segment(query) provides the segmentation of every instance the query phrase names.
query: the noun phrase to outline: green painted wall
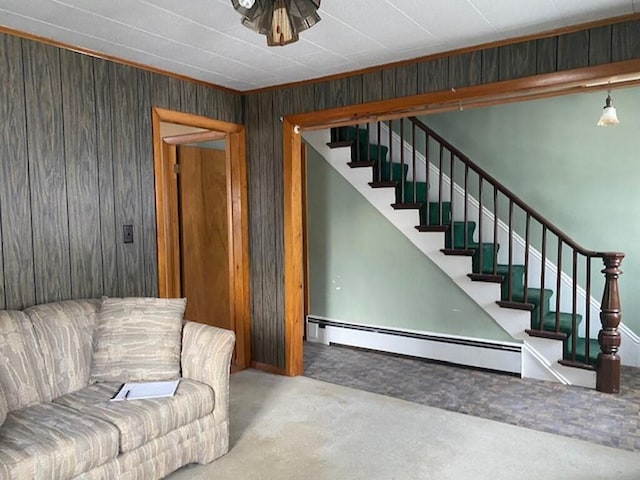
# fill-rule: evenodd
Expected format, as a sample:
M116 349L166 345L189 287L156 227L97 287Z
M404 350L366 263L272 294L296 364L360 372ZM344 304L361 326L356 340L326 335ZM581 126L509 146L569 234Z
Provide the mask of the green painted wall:
M496 340L513 341L487 314L470 299L434 264L388 221L313 149L309 147L307 169L308 239L310 314L349 322L460 335Z
M595 127L606 96L604 91L432 115L421 119L536 210L586 249L622 251L627 254L622 266L624 273L620 280L623 322L635 332L640 334L640 296L636 294L640 286L640 259L637 254L640 232L640 88L613 90L612 95L621 123L614 127Z

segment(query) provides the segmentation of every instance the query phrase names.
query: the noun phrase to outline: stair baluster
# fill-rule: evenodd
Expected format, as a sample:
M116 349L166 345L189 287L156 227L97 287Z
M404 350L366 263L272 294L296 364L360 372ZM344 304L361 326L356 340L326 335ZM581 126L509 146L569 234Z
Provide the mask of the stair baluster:
M501 282L500 306L531 311L531 328L526 330L529 335L563 341L563 357L559 362L564 365L596 370L596 389L610 393L619 393L620 360L618 353L620 342L619 324L621 319L618 283L623 253L590 251L581 247L453 146L415 117L409 117L411 124L411 180L406 179L409 169L405 159L405 120L399 120L400 164L393 162L394 140L394 121L387 121L388 133L387 146L382 146L382 122L377 122L376 134L377 149L372 149L370 124L364 128L342 127L331 131L332 146L352 146L352 167L374 167L372 187L394 187L396 200L394 208L416 208L420 211L418 230L426 232L445 231L445 244L442 252L448 255L467 255L472 257L472 281ZM600 316L602 326L597 341L591 337L591 268L593 258L603 258L605 280ZM498 262L500 194L508 200L507 229L508 251L505 265ZM493 242L483 244L484 190L486 182L493 190ZM546 288L546 270L554 267L547 260L549 233L556 238L557 246L554 311L550 312L553 290ZM533 219L541 229L539 276L531 275L531 223ZM585 298L584 313L578 313L579 256L585 257ZM424 133L425 183L419 187L419 167L416 160L419 132ZM518 233L524 215L524 255L519 249L518 257L523 256L523 265L515 264L514 239ZM429 201L431 167L438 168L437 203ZM471 200L470 185L477 186L477 222L470 219L469 206ZM570 247L572 255L571 280L563 271L563 250ZM454 221L454 204L460 195L462 203L463 221ZM431 159L433 141L438 149L437 158ZM578 331L583 318L585 336L580 338ZM571 283L571 298L561 293ZM448 190L449 199L445 200L445 180L449 181ZM461 179L463 187L462 195L456 191ZM539 280L539 286L529 286L530 280ZM477 184L469 178L471 173L478 176ZM472 239L477 226L478 243ZM456 160L462 167L456 176ZM562 313L563 304L571 312ZM445 162L445 152L449 153L449 161ZM485 255L491 255L490 265ZM600 347L596 358L596 346Z

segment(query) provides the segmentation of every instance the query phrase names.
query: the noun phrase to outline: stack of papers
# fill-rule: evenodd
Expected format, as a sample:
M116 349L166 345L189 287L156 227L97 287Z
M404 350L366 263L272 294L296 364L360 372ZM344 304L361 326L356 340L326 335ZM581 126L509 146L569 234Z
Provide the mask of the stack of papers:
M133 382L125 383L111 401L117 401L143 399L169 397L174 395L179 383L179 380L173 380L171 381L141 382Z

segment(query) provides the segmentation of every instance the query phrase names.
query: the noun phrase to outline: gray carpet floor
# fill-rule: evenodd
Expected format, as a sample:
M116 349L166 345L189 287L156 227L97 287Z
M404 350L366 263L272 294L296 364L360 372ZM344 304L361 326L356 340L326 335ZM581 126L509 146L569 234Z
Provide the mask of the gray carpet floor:
M622 367L621 394L613 395L600 393L594 390L464 368L376 352L337 346L328 346L307 342L304 346L304 375L319 380L406 400L420 404L491 420L631 451L640 451L640 368Z
M189 465L169 476L171 480L410 480L505 480L509 479L530 480L638 480L640 476L640 453L622 450L458 413L303 377L289 378L252 370L246 370L232 375L230 385L231 450L227 455L207 465Z

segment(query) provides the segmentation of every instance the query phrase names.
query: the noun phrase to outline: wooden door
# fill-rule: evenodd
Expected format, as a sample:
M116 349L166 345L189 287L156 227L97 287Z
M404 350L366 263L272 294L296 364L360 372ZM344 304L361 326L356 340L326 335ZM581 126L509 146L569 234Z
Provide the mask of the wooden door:
M185 318L202 323L228 329L234 330L230 305L230 265L229 238L228 177L226 155L226 151L184 146L179 146L177 150L177 162L179 166L178 184L181 293L187 300Z

